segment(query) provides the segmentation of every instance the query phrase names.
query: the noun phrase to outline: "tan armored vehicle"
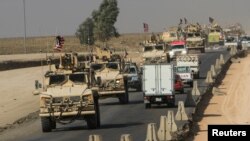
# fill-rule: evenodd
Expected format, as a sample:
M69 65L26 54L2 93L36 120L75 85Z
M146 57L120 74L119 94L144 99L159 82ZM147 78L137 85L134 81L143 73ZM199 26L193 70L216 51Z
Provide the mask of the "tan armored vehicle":
M111 54L111 51L108 49L102 50L104 49L96 48L96 56L94 56L98 59L93 59L93 63L92 61L91 66L92 69L95 73L95 79L97 80L98 88L98 92L99 96L101 99L114 97L119 99L119 102L123 104L127 104L129 101L128 89L127 84L127 75L124 71L125 63L120 55L116 54Z
M162 42L154 42L150 41L146 41L144 42L142 47L143 47L142 51L143 51L142 57L141 66L145 63L153 63L158 62L164 60L168 60L166 59L170 60L167 52L166 44Z
M39 114L41 118L42 128L42 132L50 132L51 130L56 128L57 123L65 124L70 123L76 120L86 120L88 128L92 129L100 127L100 114L98 100L98 94L97 90L93 86L94 78L88 67L87 63L78 63L77 54L66 54L60 57L60 65L50 65L50 70L44 75L44 79L43 90L40 94L40 112Z
M216 23L212 23L208 28L208 42L209 46L216 45L223 45L224 41L223 29Z
M189 24L185 27L184 31L185 31L186 44L187 48L188 51L193 50L200 50L201 53L204 53L205 51L206 41L206 37L204 32L203 31L201 26L197 23L198 24Z
M94 68L95 72L95 76L99 85L98 93L100 98L109 98L114 97L119 99L120 103L125 104L127 104L129 101L128 89L127 84L127 78L126 74L124 74L122 69L121 66L121 62L115 61L113 62L103 62L95 63L91 64L93 70Z
M168 44L169 44L174 41L181 40L185 39L184 38L184 34L181 26L172 26L174 27L169 27L167 30L162 33L162 41Z

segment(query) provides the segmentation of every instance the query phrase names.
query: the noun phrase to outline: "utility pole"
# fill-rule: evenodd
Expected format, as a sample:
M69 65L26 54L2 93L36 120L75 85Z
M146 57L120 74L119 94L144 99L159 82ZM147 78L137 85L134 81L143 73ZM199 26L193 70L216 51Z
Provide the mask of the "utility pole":
M24 19L24 53L26 54L27 53L26 44L26 17L25 4L25 0L23 0L23 5Z

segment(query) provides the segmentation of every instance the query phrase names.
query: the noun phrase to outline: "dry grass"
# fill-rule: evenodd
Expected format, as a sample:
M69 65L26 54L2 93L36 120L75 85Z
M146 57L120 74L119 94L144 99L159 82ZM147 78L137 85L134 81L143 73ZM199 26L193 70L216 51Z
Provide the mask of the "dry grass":
M49 36L47 37L32 37L26 38L26 49L24 46L24 38L4 38L0 39L0 55L7 54L21 54L25 53L25 48L28 54L29 53L37 53L41 51L44 52L53 52L53 48L55 44L55 37L53 36ZM139 51L140 49L139 43L147 38L149 38L149 34L138 34L134 33L136 34L123 34L118 38L114 38L110 40L107 44L111 47L115 48L117 50L123 50L125 47L127 50L134 51ZM65 52L75 51L76 52L84 52L88 51L88 46L81 45L78 39L74 36L67 36L63 38L65 38L65 42L64 47ZM102 45L104 44L99 42L98 45ZM124 42L123 44L121 43Z

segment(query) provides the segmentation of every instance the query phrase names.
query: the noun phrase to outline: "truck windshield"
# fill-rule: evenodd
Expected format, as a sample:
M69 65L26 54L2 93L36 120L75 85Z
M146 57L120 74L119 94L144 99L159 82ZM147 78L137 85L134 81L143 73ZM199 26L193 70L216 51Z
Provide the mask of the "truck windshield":
M193 33L188 33L188 37L193 37L194 36Z
M200 37L200 33L195 33L196 38L197 37Z
M159 45L155 46L155 49L158 50L163 50L163 45Z
M70 74L69 76L69 80L70 80L74 83L78 83L83 84L81 83L86 83L85 75L83 74Z
M184 67L186 66L182 67L176 67L175 69L176 73L186 73L190 72L190 71L189 67Z
M118 64L116 63L107 63L106 66L107 68L114 69L119 69L118 66Z
M173 45L175 46L171 46L171 49L184 49L184 45Z
M177 36L176 33L170 33L170 37L176 37Z
M226 40L226 42L236 42L237 41L236 38L232 37L228 37Z
M94 71L96 71L101 69L105 66L102 64L92 64L91 67Z
M66 76L64 75L51 75L49 81L49 85L59 85L66 81Z
M145 46L144 48L144 52L152 51L153 49L153 47L151 46Z

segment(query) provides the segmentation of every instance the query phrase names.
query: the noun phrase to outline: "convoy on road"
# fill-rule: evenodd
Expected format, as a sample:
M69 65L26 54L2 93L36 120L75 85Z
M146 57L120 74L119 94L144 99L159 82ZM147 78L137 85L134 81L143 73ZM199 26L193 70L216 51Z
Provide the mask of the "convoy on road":
M200 55L205 52L207 45L223 44L229 48L242 45L250 48L250 41L248 36L243 37L230 35L223 35L222 29L219 25L214 23L207 29L198 24L192 24L188 23L185 27L180 26L172 27L167 31L163 32L162 37L157 39L152 35L150 40L145 40L142 44L141 62L133 62L124 55L119 54L115 54L108 48L95 47L93 52L90 53L84 61L80 62L77 55L73 53L69 54L65 54L61 56L59 64L52 64L49 61L50 69L44 76L43 89L40 93L40 114L43 132L49 132L56 128L57 123L67 124L79 119L86 120L88 128L93 129L101 127L100 116L99 99L112 98L118 98L121 104L129 104L129 89L131 88L142 93L146 110L150 108L154 105L166 105L170 107L175 106L176 100L176 95L181 94L185 94L185 85L192 87L195 79L200 79ZM191 50L198 50L199 52L192 53Z

